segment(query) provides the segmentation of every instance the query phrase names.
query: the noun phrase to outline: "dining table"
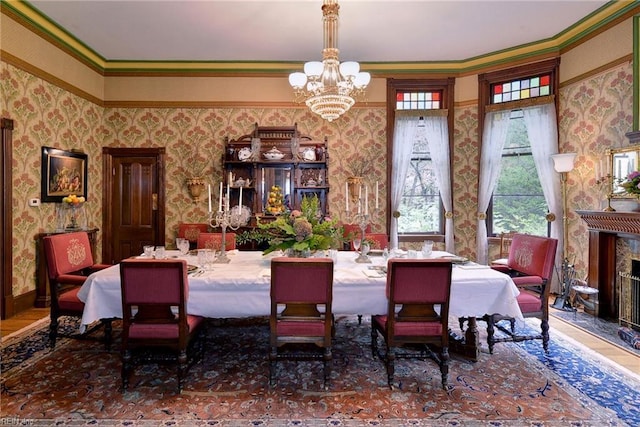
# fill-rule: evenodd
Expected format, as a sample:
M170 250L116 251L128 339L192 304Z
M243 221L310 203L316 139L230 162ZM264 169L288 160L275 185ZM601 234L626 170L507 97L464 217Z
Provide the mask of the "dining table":
M192 272L188 274L189 290L187 313L210 318L243 318L270 315L270 264L273 257L281 255L276 252L266 255L258 251L225 251L230 262L209 264L206 268L199 266L197 256L191 253L182 256L179 251L166 251L167 258L184 259ZM450 323L460 318L468 319L468 327L461 336L454 335L450 349L472 360L478 360L480 349L476 319L486 314L501 313L519 320L524 320L516 299L520 292L509 276L484 265L467 262L455 263L453 268L449 311ZM334 263L333 292L332 310L334 315L368 315L386 314L388 307L386 292L386 260L381 256L370 256L371 263L356 263L358 253L351 251L337 251L333 253ZM119 264L89 275L77 295L85 305L80 329L102 319L122 318L122 305ZM457 258L446 252L433 251L430 258ZM136 258L148 258L143 255Z

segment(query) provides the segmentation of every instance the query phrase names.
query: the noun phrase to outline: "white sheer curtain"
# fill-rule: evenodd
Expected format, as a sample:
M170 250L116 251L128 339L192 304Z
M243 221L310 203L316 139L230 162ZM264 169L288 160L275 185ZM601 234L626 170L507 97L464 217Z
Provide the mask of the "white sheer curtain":
M414 142L418 131L419 117L415 112L406 112L398 111L396 114L393 139L393 154L391 176L391 188L390 192L391 204L390 245L392 249L398 248L398 223L397 216L404 189L405 180L410 162Z
M454 231L452 205L452 191L450 175L450 160L449 145L448 124L446 115L430 116L425 114L424 119L425 133L431 157L437 184L445 211L445 251L455 254Z
M479 174L477 228L477 262L481 264L488 264L488 239L486 221L486 213L499 176L501 165L501 155L507 136L507 130L509 125L510 111L487 112L485 117L482 143L480 169Z
M523 108L524 118L535 164L549 212L555 215L555 220L551 222L551 237L558 239L558 245L556 255L556 270L561 271L564 242L563 224L561 220L564 214L562 204L561 185L558 173L554 170L552 155L558 153L558 137L555 105L553 103ZM560 292L560 287L556 275L554 275L551 284L551 292Z

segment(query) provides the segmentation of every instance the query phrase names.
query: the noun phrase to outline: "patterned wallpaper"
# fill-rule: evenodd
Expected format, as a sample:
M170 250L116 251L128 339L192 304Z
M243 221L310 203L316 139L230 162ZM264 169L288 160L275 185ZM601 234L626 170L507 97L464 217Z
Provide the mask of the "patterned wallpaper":
M54 204L44 203L39 207L28 207L27 199L40 196L40 167L41 145L65 149L80 148L89 155L89 196L86 205L89 225L101 228L102 190L102 147L166 147L167 157L167 203L166 236L167 244L173 241L179 222L202 222L206 217L206 199L195 205L189 196L185 182L186 177L203 175L213 184L219 181L221 174L220 160L225 137L236 138L252 131L255 123L264 126L289 126L297 122L300 131L317 139L328 138L331 191L329 201L331 215L343 220L345 178L349 175L349 162L359 153L375 153L375 160L368 180L371 185L379 179L381 197L386 197L386 144L385 135L386 113L384 108L354 108L348 115L333 123L328 123L304 109L260 108L102 108L3 62L1 91L6 107L1 116L15 119L13 173L14 180L13 221L14 296L18 296L35 288L34 235L55 228ZM576 169L569 174L569 248L582 275L586 274L588 232L575 213L574 209L599 209L604 195L595 188L594 163L603 157L604 149L626 145L625 133L632 129L632 72L630 64L624 64L580 82L562 88L560 95L560 151L577 151ZM477 106L462 106L455 110L454 145L454 199L456 251L463 256L475 258L475 240L479 144L477 132ZM374 231L384 231L384 214L374 219Z

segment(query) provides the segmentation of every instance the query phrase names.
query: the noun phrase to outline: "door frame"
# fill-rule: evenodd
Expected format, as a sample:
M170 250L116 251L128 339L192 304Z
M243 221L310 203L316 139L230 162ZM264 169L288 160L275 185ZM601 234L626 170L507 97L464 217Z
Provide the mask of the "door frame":
M156 157L157 180L157 207L154 233L156 236L156 245L161 244L163 245L165 240L165 155L166 151L164 147L148 148L137 148L103 147L103 198L102 202L103 210L102 260L110 260L113 256L113 220L111 208L109 207L113 196L112 191L115 171L113 170L114 158L131 157Z
M0 302L0 319L5 319L11 317L15 314L14 299L12 289L13 283L12 278L13 274L12 243L13 234L12 217L12 208L13 204L12 197L12 133L14 126L14 121L7 118L1 118L0 123L2 135L2 147L0 147L0 163L2 167L2 173L0 173L0 186L2 193L2 197L0 203L0 221L1 225L0 236L0 257L2 264L2 274Z

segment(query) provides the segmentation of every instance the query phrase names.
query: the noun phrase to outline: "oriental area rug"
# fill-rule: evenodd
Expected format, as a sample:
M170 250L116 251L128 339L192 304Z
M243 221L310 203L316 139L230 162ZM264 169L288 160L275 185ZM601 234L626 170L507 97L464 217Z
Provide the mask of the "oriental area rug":
M321 362L279 362L276 387L268 387L268 323L266 319L210 320L206 329L205 355L185 376L182 394L176 392L175 367L170 365L144 365L134 370L128 391L120 392L119 324L114 324L114 344L109 352L99 340L103 330L98 330L88 339L60 338L54 350L47 348L47 320L32 328L3 340L1 366L0 425L212 426L334 426L457 426L636 426L640 417L640 380L552 329L549 355L543 353L540 341L497 344L493 354L482 353L477 363L452 354L448 390L442 390L438 366L431 360L397 360L395 374L396 388L388 388L384 364L370 353L370 321L364 317L361 325L355 317L337 317L333 354L333 369L329 391L324 391ZM74 333L78 326L73 320L65 320L63 329Z

